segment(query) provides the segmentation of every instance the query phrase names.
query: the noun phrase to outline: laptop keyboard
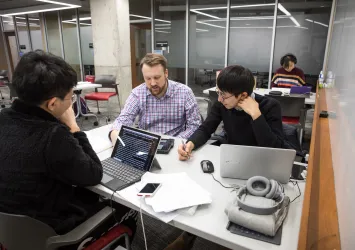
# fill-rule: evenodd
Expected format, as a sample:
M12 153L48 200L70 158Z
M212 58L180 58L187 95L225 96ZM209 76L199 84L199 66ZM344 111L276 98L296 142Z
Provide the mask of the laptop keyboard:
M112 177L116 178L127 183L134 182L132 181L140 180L141 176L145 173L143 171L139 170L113 159L114 158L109 158L101 162L102 163L104 172Z

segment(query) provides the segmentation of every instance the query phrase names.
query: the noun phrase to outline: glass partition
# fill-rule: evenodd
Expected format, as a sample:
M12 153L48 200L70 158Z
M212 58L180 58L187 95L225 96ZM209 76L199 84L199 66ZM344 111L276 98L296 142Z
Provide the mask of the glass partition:
M224 68L225 60L226 29L227 21L227 1L225 0L214 1L214 4L206 4L206 1L200 0L190 0L189 27L189 87L191 87L196 95L202 95L203 89L209 88L215 86L216 82L216 72Z
M155 52L163 54L168 60L169 78L172 80L177 81L186 85L185 79L186 59L185 55L186 47L186 4L184 3L173 0L155 0L155 37L154 46Z
M242 4L237 0L231 0L230 19L229 51L228 54L228 65L240 65L249 69L252 71L256 80L256 87L263 87L267 88L269 75L269 69L271 53L272 34L273 28L275 5L275 0L269 0L265 1L261 0L255 1L251 4L243 3Z
M77 30L76 13L75 9L69 9L67 10L61 10L60 12L62 23L63 42L64 46L65 61L71 65L73 67L77 74L78 80L81 80L80 65L78 39Z
M30 33L32 44L33 50L37 50L38 49L42 50L46 50L45 45L45 35L44 28L43 24L41 27L41 23L39 13L29 14L28 17L29 23Z
M326 0L314 2L306 2L299 0L286 0L279 3L275 42L275 47L273 65L273 73L279 68L281 67L280 62L281 57L287 53L293 53L297 58L297 67L303 70L306 78L306 84L315 85L319 74L322 69L327 38L332 1L330 0Z

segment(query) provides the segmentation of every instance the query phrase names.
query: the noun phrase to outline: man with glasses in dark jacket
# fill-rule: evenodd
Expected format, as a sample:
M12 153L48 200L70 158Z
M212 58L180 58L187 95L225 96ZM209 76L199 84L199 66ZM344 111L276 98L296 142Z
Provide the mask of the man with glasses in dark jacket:
M73 89L77 83L77 75L73 68L61 58L41 51L35 51L23 55L14 72L12 82L18 96L10 108L2 110L0 114L0 212L25 215L41 221L49 225L59 234L64 234L70 231L106 206L106 202L100 202L98 196L83 187L98 185L102 178L103 170L99 159L89 143L85 133L79 130L72 107L73 101ZM121 223L126 225L135 233L137 212L115 203L116 215L117 221L111 218L104 222L99 231L92 232L90 236L96 238L117 223Z

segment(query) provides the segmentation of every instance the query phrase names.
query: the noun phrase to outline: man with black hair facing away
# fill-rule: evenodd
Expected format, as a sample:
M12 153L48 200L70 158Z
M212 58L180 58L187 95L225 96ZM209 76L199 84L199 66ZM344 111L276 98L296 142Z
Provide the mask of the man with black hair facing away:
M296 56L290 53L289 53L282 56L280 60L281 68L277 69L272 79L272 87L285 88L290 88L294 86L302 86L306 85L305 78L303 71L299 68L295 66L297 64L297 60Z
M217 83L216 90L218 94L218 101L213 105L207 118L192 136L188 140L185 147L179 144L178 152L180 160L187 160L191 155L192 150L201 146L208 141L219 125L222 120L224 124L224 129L227 135L228 144L265 147L280 148L284 146L284 139L282 127L281 106L276 100L253 93L254 82L254 78L250 70L240 66L229 66L221 71L217 79Z
M61 58L41 51L35 51L23 55L14 72L12 82L18 96L10 108L2 110L0 114L0 211L6 213L25 215L41 221L50 226L59 234L65 234L107 206L109 202L99 202L99 196L84 188L85 187L99 184L102 178L103 171L101 163L89 142L85 133L79 130L72 107L74 99L73 90L77 83L77 75L73 68ZM135 235L137 212L129 209L124 206L114 203L115 215L110 217L91 233L88 237L98 238L109 229L116 224L116 217L119 224L127 225ZM68 249L77 248L72 246Z

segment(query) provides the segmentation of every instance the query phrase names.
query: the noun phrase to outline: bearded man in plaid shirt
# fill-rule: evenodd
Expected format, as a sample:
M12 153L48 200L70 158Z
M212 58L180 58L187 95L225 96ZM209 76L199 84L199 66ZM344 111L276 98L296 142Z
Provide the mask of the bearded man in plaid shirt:
M145 82L133 89L127 100L124 108L119 116L113 124L110 134L111 141L115 144L121 125L133 126L137 116L139 117L138 124L139 128L145 130L160 134L183 138L187 139L194 133L201 124L201 120L196 99L191 89L185 85L168 79L167 59L163 55L148 53L141 61L140 65Z

